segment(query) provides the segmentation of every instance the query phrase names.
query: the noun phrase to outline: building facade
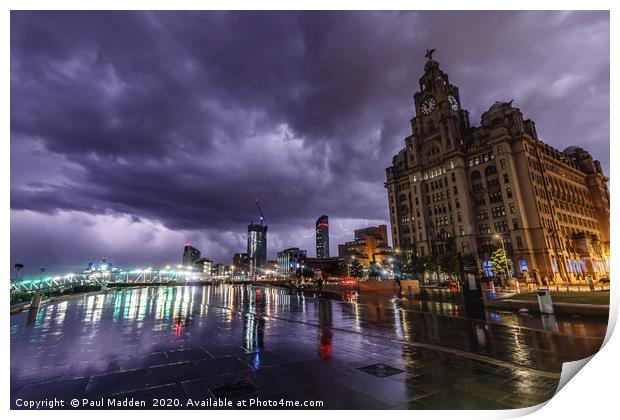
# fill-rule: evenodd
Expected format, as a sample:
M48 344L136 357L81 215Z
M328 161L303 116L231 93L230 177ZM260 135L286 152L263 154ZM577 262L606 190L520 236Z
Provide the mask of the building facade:
M188 266L192 266L195 261L200 258L201 254L201 252L196 248L192 246L188 243L185 243L184 248L182 259L182 261L183 265Z
M349 261L355 259L365 265L370 265L373 261L381 263L388 259L392 254L387 241L387 225L381 225L374 227L369 227L354 231L354 240L338 245L338 256Z
M298 248L289 248L277 253L277 264L278 274L285 275L291 274L296 272L302 265L306 257L306 251Z
M197 272L201 273L204 275L203 276L207 277L211 276L212 272L213 263L210 259L204 258L197 258L193 263L193 265Z
M354 230L354 237L356 240L365 238L367 236L380 236L383 242L387 244L388 242L387 225L380 225L378 226L372 226L360 229Z
M419 91L414 94L415 116L410 120L412 133L405 141L405 147L393 158L391 167L387 168L387 188L393 243L394 247L421 255L438 254L452 249L462 254L477 254L482 261L484 276L494 276L491 263L491 253L503 245L513 264L513 276L540 284L585 281L591 275L595 280L609 275L609 192L606 178L598 161L582 148L571 146L560 152L539 139L534 122L524 118L522 112L510 102L497 102L482 114L479 126L471 126L468 112L463 108L458 88L450 83L448 75L441 70L438 62L429 57L419 82Z
M329 221L327 215L321 215L317 220L315 224L316 234L316 258L329 258L330 254L329 245Z
M240 274L243 273L247 273L249 270L249 261L247 253L235 253L233 257L233 270Z
M250 266L250 271L252 271L263 266L267 259L267 227L266 225L251 223L248 227L247 251L248 263Z

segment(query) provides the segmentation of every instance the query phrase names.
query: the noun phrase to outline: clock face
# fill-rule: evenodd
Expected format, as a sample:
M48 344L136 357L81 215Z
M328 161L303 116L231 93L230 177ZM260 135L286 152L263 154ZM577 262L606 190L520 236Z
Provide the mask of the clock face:
M436 101L434 97L430 96L429 96L422 102L421 107L421 111L423 115L428 115L435 109L436 105Z
M450 106L453 111L457 111L458 109L458 103L454 96L450 95L448 96L448 100L450 104Z

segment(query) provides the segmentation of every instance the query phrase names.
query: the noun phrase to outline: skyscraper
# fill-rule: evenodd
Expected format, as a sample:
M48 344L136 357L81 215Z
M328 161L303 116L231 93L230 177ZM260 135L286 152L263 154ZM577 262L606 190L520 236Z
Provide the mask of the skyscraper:
M266 261L267 257L267 227L266 225L251 223L248 227L248 235L247 250L248 262L252 270L258 267L262 267Z
M194 247L189 243L185 243L184 247L183 258L183 265L190 266L198 259L200 258L201 254L201 253L198 249Z
M329 258L330 254L329 245L329 230L328 215L321 215L317 220L315 225L316 231L316 258Z

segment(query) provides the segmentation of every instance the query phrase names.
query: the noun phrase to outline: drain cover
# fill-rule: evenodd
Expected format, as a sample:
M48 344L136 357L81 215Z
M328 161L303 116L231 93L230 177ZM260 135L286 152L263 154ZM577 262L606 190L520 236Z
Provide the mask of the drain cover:
M211 388L210 389L215 398L233 398L242 396L251 393L257 389L251 382L247 381L240 381L238 382L218 385Z
M375 364L359 368L359 370L378 377L383 378L394 375L404 372L405 371L400 369L381 363L377 363L379 364Z

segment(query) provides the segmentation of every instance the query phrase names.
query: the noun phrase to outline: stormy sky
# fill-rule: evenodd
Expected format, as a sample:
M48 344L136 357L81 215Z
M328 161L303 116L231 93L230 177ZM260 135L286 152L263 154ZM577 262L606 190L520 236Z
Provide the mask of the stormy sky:
M245 252L248 222L258 219L254 199L260 197L269 228L268 258L285 247L300 246L314 256L314 222L321 213L330 215L332 256L337 253L337 244L352 239L352 229L389 221L384 172L409 133L413 107L412 98L423 70L425 48L436 48L435 57L460 90L463 107L470 111L472 124L478 125L481 114L497 100L510 100L536 122L540 138L561 150L572 144L582 145L601 161L607 173L609 165L609 14L605 12L216 12L12 12L11 21L11 263L24 263L26 275L38 273L39 266L52 273L78 270L104 255L117 265L124 267L179 263L184 241L189 241L214 261L230 263L234 252Z

